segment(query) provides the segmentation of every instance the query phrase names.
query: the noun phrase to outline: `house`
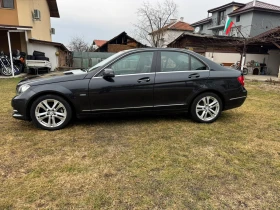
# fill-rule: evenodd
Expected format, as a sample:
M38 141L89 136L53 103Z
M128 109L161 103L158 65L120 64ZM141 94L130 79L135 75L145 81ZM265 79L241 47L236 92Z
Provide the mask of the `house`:
M255 0L246 4L236 2L232 2L212 9L208 10L208 17L204 19L191 24L191 26L195 27L195 32L201 34L225 36L224 28L227 17L228 15L234 23L234 25L231 31L230 36L250 38L258 35L276 27L280 25L280 6L278 6L263 2Z
M56 0L38 0L34 1L30 0L0 0L0 51L2 51L6 54L11 54L10 52L14 50L19 50L28 54L32 54L34 50L45 52L47 58L48 56L52 65L52 70L61 65L66 65L66 62L57 58L58 57L66 55L69 50L59 43L52 43L52 36L55 32L55 29L51 28L51 18L60 18L60 16Z
M183 33L192 33L194 30L194 28L187 23L183 21L185 19L182 17L181 16L180 20L174 19L170 19L170 22L164 27L159 30L150 33L150 36L157 36L158 33L160 33L160 37L161 37L159 41L158 47L163 47L163 48L167 47L167 45L173 41Z
M93 46L97 46L95 47L98 48L105 44L106 42L107 44L107 40L94 40L93 42Z
M100 46L94 51L97 52L105 52L116 53L123 50L127 50L137 48L142 48L147 47L147 46L139 42L133 38L129 36L128 36L126 32L122 32L122 33L111 39L112 40L107 41ZM100 45L100 42L99 43Z

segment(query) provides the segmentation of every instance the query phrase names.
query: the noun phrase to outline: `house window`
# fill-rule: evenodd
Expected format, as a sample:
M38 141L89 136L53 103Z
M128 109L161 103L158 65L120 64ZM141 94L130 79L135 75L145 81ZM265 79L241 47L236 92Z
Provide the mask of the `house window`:
M201 31L203 31L203 25L201 25L200 30Z
M240 22L240 16L239 14L236 18L236 22Z
M9 8L13 9L14 7L14 0L0 0L0 8Z
M221 25L223 22L224 24L225 18L226 11L222 11L218 13L218 25Z

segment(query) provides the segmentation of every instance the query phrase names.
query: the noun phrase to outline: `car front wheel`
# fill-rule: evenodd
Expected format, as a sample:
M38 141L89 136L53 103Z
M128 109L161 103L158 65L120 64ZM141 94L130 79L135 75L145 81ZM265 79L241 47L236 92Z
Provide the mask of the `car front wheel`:
M34 124L38 127L47 130L58 130L63 128L68 124L72 117L72 111L70 106L67 101L60 97L55 95L45 95L47 96L42 96L35 100L31 107L31 117Z
M191 115L193 119L194 120L201 123L211 123L215 121L220 115L222 110L222 102L220 98L220 97L213 93L204 93L195 98L195 99L192 104L191 109Z

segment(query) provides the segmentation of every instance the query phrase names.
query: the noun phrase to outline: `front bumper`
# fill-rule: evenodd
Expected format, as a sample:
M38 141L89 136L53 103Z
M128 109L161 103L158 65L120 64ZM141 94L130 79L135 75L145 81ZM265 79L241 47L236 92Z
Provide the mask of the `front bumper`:
M12 99L11 104L13 108L13 113L12 115L15 119L24 120L30 121L31 120L30 115L28 109L28 103L31 98L35 93L35 92L31 90L27 90L27 91L21 94L16 96Z

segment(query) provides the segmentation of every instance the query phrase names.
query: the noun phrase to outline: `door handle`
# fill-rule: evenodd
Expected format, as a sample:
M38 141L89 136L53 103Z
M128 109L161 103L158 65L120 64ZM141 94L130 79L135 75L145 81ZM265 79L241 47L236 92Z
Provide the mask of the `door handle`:
M197 73L189 75L189 78L199 78L201 76Z
M137 81L139 83L146 82L150 82L150 78L146 77L144 78L142 78Z

